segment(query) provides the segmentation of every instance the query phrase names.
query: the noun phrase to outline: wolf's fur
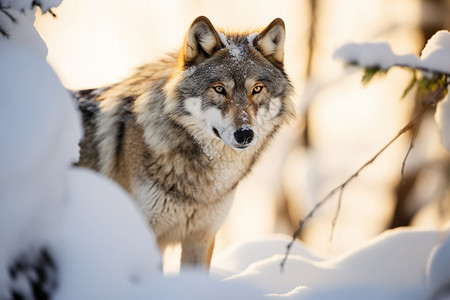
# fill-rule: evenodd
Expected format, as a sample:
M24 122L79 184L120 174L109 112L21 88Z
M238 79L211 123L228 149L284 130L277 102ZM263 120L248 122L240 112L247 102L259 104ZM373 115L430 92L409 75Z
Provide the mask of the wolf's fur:
M132 76L122 82L105 88L74 92L83 116L85 135L80 143L81 155L78 165L94 169L118 182L134 197L138 206L142 209L162 248L171 243L181 242L182 248L181 264L209 265L216 233L228 213L236 185L249 172L262 151L279 127L293 115L293 108L289 98L293 88L283 69L283 51L285 28L282 19L276 19L264 30L249 35L241 34L226 35L216 30L206 17L199 17L192 23L180 52L170 55L156 63L143 66Z

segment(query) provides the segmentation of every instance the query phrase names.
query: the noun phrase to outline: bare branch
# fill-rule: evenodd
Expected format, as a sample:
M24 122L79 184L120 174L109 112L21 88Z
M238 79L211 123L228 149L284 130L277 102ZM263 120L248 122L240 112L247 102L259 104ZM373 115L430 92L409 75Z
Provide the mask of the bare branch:
M420 126L421 122L423 118L424 113L420 114L420 119L418 119L417 124L411 129L412 131L410 143L409 147L405 156L402 163L401 174L401 175L404 180L405 176L405 172L406 161L411 151L414 147L415 142Z
M402 166L402 177L407 157L414 146L414 145L421 122L428 107L436 105L441 99L438 98L441 93L446 89L450 82L450 78L446 75L446 83L438 90L433 95L427 102L423 103L424 106L422 110L405 126L380 150L376 154L340 185L331 190L325 197L314 206L304 218L300 220L297 229L293 234L291 242L287 245L285 257L283 259L280 264L281 272L283 270L293 244L302 231L306 222L309 221L317 210L324 204L330 200L335 193L339 191L339 195L337 211L332 222L332 227L330 236L330 240L332 239L338 216L341 207L343 190L352 180L359 176L360 172L370 165L388 148L401 136L407 132L412 131L412 135L409 148L403 161Z
M331 242L333 238L334 234L335 227L337 223L337 219L339 215L341 208L342 203L342 199L343 191L345 186L343 186L340 190L338 200L338 204L335 215L332 222L330 234L329 241Z

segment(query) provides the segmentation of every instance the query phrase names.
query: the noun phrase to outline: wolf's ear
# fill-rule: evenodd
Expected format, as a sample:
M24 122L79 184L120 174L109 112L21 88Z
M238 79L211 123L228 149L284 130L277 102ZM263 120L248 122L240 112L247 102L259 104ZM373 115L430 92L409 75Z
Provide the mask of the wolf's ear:
M190 27L185 39L183 50L183 58L185 65L196 64L200 63L207 58L213 55L216 51L220 49L221 43L218 33L209 20L209 19L203 16L200 16L194 20Z
M285 30L285 23L281 18L277 18L270 23L259 35L253 42L255 47L268 59L273 63L278 66L283 66L284 52Z

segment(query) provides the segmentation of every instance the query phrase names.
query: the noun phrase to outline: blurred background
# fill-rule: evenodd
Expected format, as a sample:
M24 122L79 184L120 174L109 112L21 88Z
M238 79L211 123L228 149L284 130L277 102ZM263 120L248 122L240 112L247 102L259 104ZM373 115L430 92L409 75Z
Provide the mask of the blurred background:
M53 11L58 18L37 15L36 26L48 47L48 59L66 86L71 89L90 88L114 83L130 75L138 65L157 59L166 52L179 49L190 24L198 15L206 15L218 29L257 29L265 26L278 16L285 21L287 30L285 68L295 86L296 93L293 99L297 108L297 120L279 134L249 177L239 186L231 212L217 238L216 247L218 252L232 242L272 233L292 234L301 218L332 189L343 182L376 153L407 123L421 104L412 91L405 99L399 100L411 77L411 72L395 68L365 87L360 84L361 71L344 69L343 63L332 59L333 52L347 42L388 42L396 54L413 53L419 55L426 42L437 30L448 29L450 25L450 0L281 0L217 1L195 0L64 0L61 6ZM406 162L405 177L401 177L402 163L409 146L409 135L405 134L344 189L342 205L333 238L330 242L330 232L338 201L336 196L318 211L307 225L300 238L312 248L330 255L339 253L387 229L402 226L416 226L424 228L438 228L446 222L450 214L450 158L440 145L438 132L431 111L422 126L414 148Z

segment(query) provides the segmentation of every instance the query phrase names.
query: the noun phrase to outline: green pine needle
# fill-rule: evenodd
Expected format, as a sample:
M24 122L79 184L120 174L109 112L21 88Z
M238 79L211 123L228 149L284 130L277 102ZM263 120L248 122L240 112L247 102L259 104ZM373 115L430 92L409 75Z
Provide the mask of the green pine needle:
M372 66L374 67L367 67L364 69L364 73L361 80L363 85L367 85L376 75L381 76L386 74L387 72L387 70L381 69L381 68L377 66Z
M401 97L401 99L404 99L415 86L418 81L417 77L415 72L413 72L413 76L407 87L405 89Z

